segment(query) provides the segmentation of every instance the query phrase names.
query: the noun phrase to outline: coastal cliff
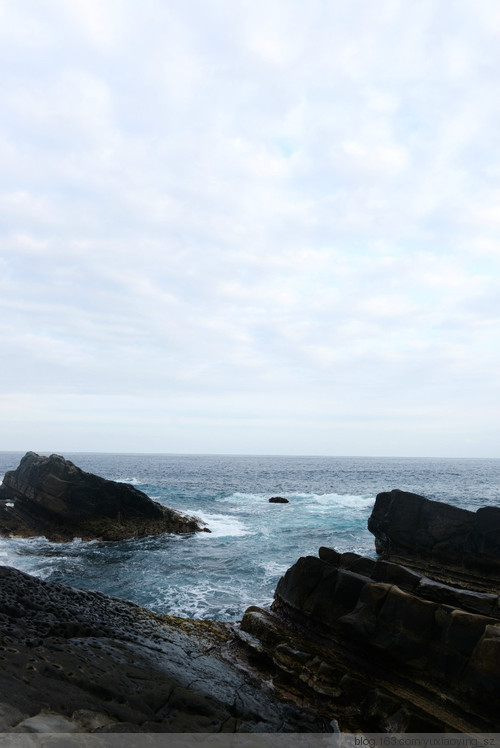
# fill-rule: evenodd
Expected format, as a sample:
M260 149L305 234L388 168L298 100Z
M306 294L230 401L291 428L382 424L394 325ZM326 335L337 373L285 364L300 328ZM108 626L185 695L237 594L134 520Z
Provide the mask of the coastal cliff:
M167 533L187 533L205 530L194 518L185 516L150 499L147 495L130 485L108 480L82 470L71 462L58 455L41 456L29 451L22 459L17 469L6 473L0 486L0 537L24 537L43 536L54 542L71 540L76 537L86 540L115 540Z
M500 690L500 604L495 543L481 519L487 512L471 513L412 494L394 491L378 495L368 526L377 537L378 560L321 546L318 556L301 557L279 581L271 608L248 607L240 624L190 620L155 614L128 602L43 581L8 567L0 567L0 730L19 732L396 732L499 732L498 697ZM7 491L21 490L8 478ZM57 483L49 481L52 497Z

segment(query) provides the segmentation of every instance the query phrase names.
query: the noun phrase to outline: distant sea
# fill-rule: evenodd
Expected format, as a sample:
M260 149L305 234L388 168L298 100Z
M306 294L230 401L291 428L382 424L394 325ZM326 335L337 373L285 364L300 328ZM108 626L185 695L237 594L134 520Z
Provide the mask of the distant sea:
M48 580L99 591L137 603L155 611L193 618L239 620L248 605L269 605L278 579L301 555L316 555L320 545L375 556L373 536L367 531L367 522L377 493L395 488L416 492L429 498L474 510L483 505L500 505L500 459L439 459L193 455L65 453L65 457L85 470L115 481L131 483L156 501L203 520L213 532L180 536L166 535L119 542L90 542L52 543L44 539L0 539L0 562ZM18 466L22 453L0 453L0 476ZM269 497L277 495L290 499L288 504L269 504Z

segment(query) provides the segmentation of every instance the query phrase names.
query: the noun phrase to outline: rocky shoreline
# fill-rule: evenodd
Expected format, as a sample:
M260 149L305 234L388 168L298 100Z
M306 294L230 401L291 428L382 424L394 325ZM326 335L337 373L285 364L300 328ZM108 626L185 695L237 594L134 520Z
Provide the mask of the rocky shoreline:
M192 621L154 614L129 602L42 581L13 569L0 566L0 732L207 732L324 732L328 725L318 715L293 703L280 700L255 668L246 662L232 624Z
M249 607L240 623L194 621L155 614L128 602L43 581L8 567L0 567L0 732L201 732L313 732L443 732L478 733L499 731L500 649L499 549L494 535L499 508L471 513L412 494L394 491L378 494L369 524L381 554L378 560L320 547L318 556L300 558L279 581L271 609ZM7 491L20 490L7 479ZM26 485L21 497L30 496Z
M182 533L210 531L194 518L185 516L152 500L148 496L131 485L108 480L82 470L71 462L58 455L43 457L29 451L22 459L17 469L6 473L0 486L0 537L29 537L44 536L54 542L63 542L78 537L84 540L106 540L111 541L167 533Z

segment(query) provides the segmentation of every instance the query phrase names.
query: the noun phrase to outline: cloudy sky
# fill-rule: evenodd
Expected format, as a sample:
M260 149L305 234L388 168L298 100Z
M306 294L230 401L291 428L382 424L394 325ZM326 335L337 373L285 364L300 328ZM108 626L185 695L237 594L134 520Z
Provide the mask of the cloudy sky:
M500 4L493 0L135 0L0 0L0 419L0 450L111 451L499 457L500 342Z

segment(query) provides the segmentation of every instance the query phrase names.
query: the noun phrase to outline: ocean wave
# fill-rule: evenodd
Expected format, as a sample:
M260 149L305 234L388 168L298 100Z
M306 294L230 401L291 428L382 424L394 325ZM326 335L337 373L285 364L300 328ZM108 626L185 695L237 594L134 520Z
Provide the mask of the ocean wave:
M224 514L219 514L206 512L197 510L186 510L186 514L201 520L211 532L209 533L197 533L196 537L200 538L229 537L237 537L245 535L253 534L242 521L230 515Z
M341 494L334 493L322 494L291 492L276 492L272 495L279 495L289 500L290 504L311 505L351 507L363 508L372 506L376 497L365 495ZM224 503L232 505L233 510L240 510L245 511L249 505L262 505L269 504L270 493L249 493L235 492L229 496L218 499L217 503Z
M117 478L112 478L113 482L130 484L136 486L141 484L143 482L139 481L136 477L128 478L130 477L119 477Z
M285 564L272 560L263 561L258 564L259 569L263 570L264 583L267 583L271 581L275 580L283 575L287 570L290 564Z
M151 604L151 609L157 612L194 619L234 621L241 618L242 613L250 604L266 604L272 601L272 595L265 595L255 601L255 595L251 595L249 591L235 584L236 580L228 580L215 584L208 580L200 579L198 583L190 586L168 585L163 588L161 595L156 595Z
M330 506L334 505L339 506L363 508L372 506L375 501L375 497L363 495L339 494L334 493L330 494L320 494L322 495L313 494L309 496L305 496L305 498L313 503L325 506Z

